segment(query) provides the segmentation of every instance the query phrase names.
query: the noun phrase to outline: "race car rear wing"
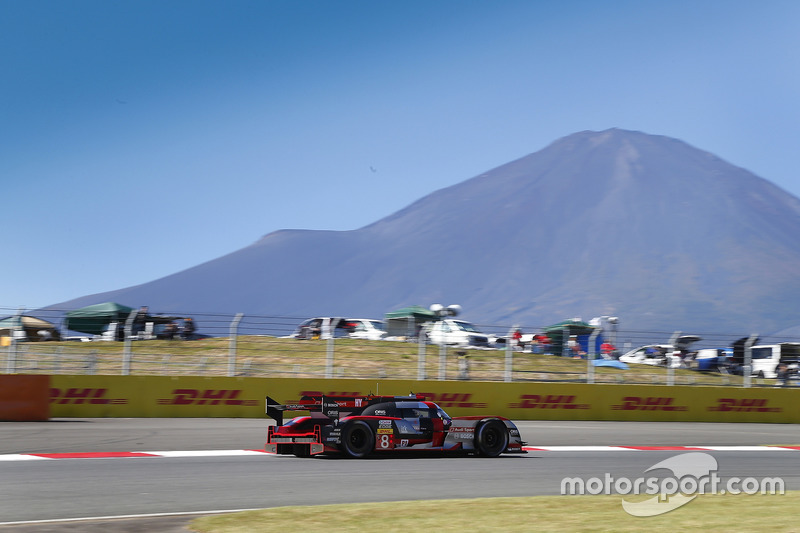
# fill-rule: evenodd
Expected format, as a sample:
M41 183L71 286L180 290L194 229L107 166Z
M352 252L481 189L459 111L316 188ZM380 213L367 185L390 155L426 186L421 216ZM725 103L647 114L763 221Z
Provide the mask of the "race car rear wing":
M335 421L344 413L348 414L359 413L367 406L379 402L405 400L423 400L425 396L418 394L411 396L377 396L373 395L361 396L321 396L317 397L305 396L297 403L291 404L281 404L267 395L265 404L267 415L275 420L278 426L283 425L283 411L307 411L313 416L323 416Z
M339 419L339 404L335 401L326 399L323 395L319 401L307 401L301 400L301 403L291 404L281 404L267 395L265 403L266 407L266 414L275 420L278 426L283 425L283 411L309 411L313 417L316 412L332 420Z

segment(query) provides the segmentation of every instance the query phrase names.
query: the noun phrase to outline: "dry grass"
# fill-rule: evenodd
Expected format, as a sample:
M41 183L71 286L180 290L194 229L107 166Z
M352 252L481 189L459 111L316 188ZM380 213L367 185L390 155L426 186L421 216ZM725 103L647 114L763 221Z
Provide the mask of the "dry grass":
M783 495L703 495L675 510L659 516L639 518L627 514L621 507L621 496L547 496L520 498L503 498L376 503L277 508L195 519L191 525L193 530L204 533L263 533L297 531L340 533L378 530L387 533L413 531L485 531L524 532L537 531L557 533L588 532L625 532L672 533L676 531L756 531L789 532L798 531L796 509L800 502L800 492L788 492Z
M338 339L331 345L327 341L311 340L307 341L263 336L239 336L236 343L236 374L252 376L324 377L329 355L333 361L333 376L341 378L382 378L417 379L419 367L419 346L415 343ZM196 341L164 340L136 341L131 343L131 375L193 375L216 376L227 375L232 342L227 338L210 338ZM19 343L14 359L16 372L64 374L122 374L124 344L120 342L101 342L75 342ZM513 380L537 381L586 382L587 362L558 356L513 352ZM595 383L662 384L666 382L668 370L645 365L631 365L628 371L602 367L594 369ZM503 380L506 362L505 350L464 350L469 364L469 378L473 380ZM741 377L676 369L675 384L741 385ZM428 379L435 379L439 376L441 359L439 346L427 345L425 349L425 372ZM459 375L459 357L452 346L446 353L446 379L457 379Z

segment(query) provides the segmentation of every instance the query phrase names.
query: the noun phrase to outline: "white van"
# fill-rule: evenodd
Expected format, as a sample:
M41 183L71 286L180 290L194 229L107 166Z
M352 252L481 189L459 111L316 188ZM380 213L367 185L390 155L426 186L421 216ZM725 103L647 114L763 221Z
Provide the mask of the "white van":
M777 377L777 368L780 363L796 366L800 359L800 343L782 343L778 344L753 346L752 351L751 373L754 376L773 379Z

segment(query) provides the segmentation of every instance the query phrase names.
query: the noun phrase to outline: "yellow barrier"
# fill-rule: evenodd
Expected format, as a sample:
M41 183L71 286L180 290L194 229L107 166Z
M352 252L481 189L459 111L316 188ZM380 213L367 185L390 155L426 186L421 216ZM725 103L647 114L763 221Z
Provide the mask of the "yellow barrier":
M453 415L499 415L518 420L599 420L800 423L800 411L796 407L800 391L791 389L630 385L441 381L325 379L134 376L59 376L51 376L51 417L237 417L256 418L264 416L264 396L268 395L280 402L292 402L307 394L344 395L368 394L401 395L423 393Z

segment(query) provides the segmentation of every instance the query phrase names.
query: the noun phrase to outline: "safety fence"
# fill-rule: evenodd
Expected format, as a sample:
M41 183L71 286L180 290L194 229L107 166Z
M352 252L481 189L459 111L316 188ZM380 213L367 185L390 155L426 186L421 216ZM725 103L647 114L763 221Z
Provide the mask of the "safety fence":
M7 337L5 365L0 370L8 374L93 375L133 375L389 379L530 382L691 385L772 387L797 383L789 379L780 380L739 375L728 365L716 365L700 370L696 361L687 363L688 369L629 363L627 369L595 365L613 363L613 357L602 358L599 347L601 339L613 342L616 356L640 345L667 345L681 333L672 331L637 331L595 328L591 335L582 335L583 349L579 358L574 358L566 351L566 343L553 347L516 346L506 341L517 328L526 334L542 332L545 327L510 325L477 325L491 341L485 348L428 344L424 338L399 336L388 340L340 338L335 334L300 340L291 334L304 319L295 317L228 315L192 313L196 330L184 341L179 331L168 339L160 328L134 329L133 320L123 316L115 328L105 328L113 334L73 335L59 326L49 341L33 340L38 332L26 331L27 337L18 334ZM690 333L700 336L699 345L725 350L744 339L755 342L755 335ZM66 311L37 312L37 317L60 325ZM182 320L188 312L168 316L160 315L163 324ZM562 338L566 339L570 330L565 329Z

